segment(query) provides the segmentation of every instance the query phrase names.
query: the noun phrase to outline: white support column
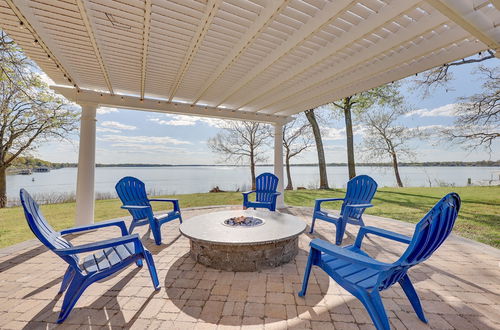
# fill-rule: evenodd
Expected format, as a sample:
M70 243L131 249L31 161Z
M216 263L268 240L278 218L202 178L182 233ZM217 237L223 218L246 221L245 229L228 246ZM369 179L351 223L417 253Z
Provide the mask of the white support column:
M80 133L78 167L76 196L76 217L75 222L76 226L88 225L94 223L94 209L95 201L94 194L95 160L96 138L96 112L98 105L95 103L80 103L82 109Z
M275 130L274 139L275 139L274 144L274 174L278 177L279 181L278 186L278 191L282 194L277 197L277 203L276 207L281 208L285 207L284 200L284 194L283 161L283 125L280 123L275 123L274 126Z

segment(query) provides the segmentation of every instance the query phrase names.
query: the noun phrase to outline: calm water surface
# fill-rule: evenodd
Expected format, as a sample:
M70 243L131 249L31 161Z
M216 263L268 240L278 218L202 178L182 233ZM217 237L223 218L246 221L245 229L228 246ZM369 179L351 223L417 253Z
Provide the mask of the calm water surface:
M147 187L151 192L167 194L179 194L207 192L215 186L219 186L221 190L245 190L249 188L250 176L248 167L219 167L209 166L175 167L101 167L96 169L96 193L114 193L114 186L119 179L125 176L135 176L145 182ZM406 186L438 186L442 184L461 186L467 185L467 178L471 178L473 183L487 185L489 180L494 180L498 184L500 168L490 167L400 167L402 180ZM35 173L31 175L11 175L7 177L7 194L10 199L18 197L19 188L26 188L30 193L39 194L50 194L75 193L77 168L64 168L45 173ZM295 187L300 186L312 188L318 186L319 177L317 167L292 167L292 178ZM392 169L388 167L357 167L357 174L367 174L373 177L378 183L380 187L396 185ZM327 167L329 183L331 187L344 187L347 180L347 167ZM270 167L257 167L257 173L272 172L274 168Z

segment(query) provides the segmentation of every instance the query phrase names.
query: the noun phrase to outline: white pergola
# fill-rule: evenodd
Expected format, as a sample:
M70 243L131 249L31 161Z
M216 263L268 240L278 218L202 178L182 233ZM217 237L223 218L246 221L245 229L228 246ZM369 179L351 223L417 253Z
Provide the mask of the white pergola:
M500 0L209 0L0 0L0 28L6 31L57 85L52 89L82 106L77 192L77 224L93 222L96 114L97 106L104 106L189 115L267 122L275 125L275 173L280 179L279 190L283 192L282 126L293 114L378 86L490 49L500 58Z

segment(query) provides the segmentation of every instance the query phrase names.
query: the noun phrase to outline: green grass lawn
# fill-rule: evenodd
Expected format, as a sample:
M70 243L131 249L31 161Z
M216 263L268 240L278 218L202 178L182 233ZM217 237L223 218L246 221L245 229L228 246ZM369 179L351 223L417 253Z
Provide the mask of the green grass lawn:
M373 201L375 207L368 209L366 213L413 223L418 222L427 211L445 194L452 191L456 192L462 197L462 208L453 232L463 236L500 248L500 186L495 187L417 188L380 188L377 192ZM0 247L4 247L33 238L20 207L0 209ZM241 205L242 201L241 193L231 192L222 193L205 193L168 196L178 198L182 208L213 205L226 205L230 204ZM43 212L48 221L58 230L72 226L74 221L75 203L41 205ZM344 197L345 190L312 190L286 191L285 200L288 205L313 207L315 198L338 197ZM100 221L129 215L127 211L120 209L121 203L117 200L96 200L95 220ZM340 208L340 203L332 203L328 207L334 209ZM164 207L164 203L155 203L155 211L159 205Z

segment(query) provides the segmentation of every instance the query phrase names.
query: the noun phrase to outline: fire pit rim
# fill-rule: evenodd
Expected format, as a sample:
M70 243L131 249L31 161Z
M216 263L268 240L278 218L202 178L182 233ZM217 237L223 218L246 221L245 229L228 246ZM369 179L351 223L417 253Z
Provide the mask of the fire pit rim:
M257 245L268 244L288 240L303 233L306 229L306 223L299 218L295 216L284 213L256 210L229 210L227 211L212 212L205 214L199 215L184 221L179 228L182 235L194 241L220 245ZM295 222L295 229L286 234L281 229L279 232L279 236L271 237L265 239L261 236L255 237L255 239L246 241L239 240L232 236L230 241L229 239L222 240L215 238L200 237L200 233L194 233L185 226L191 221L189 220L196 218L203 220L207 217L211 218L212 217L227 213L227 217L233 216L236 212L265 219L266 221L265 225L250 227L237 226L233 227L234 233L245 233L246 236L255 234L255 232L261 232L265 228L275 225L276 217L280 217L287 222ZM220 223L220 218L211 223L220 225L220 228L229 228Z

